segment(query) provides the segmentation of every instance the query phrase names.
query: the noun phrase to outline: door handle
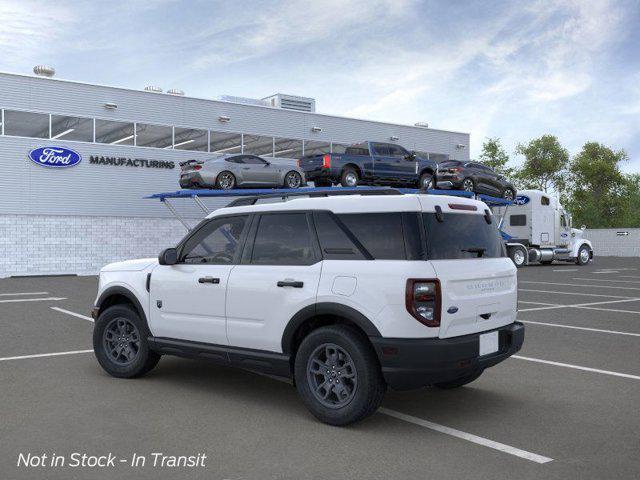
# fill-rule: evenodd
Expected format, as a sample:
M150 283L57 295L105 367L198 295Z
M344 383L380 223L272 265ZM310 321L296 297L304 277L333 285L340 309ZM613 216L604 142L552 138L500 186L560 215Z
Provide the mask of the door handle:
M303 288L304 283L301 281L278 281L277 284L278 287L288 287L299 288Z
M202 277L198 279L198 281L200 284L209 283L214 284L218 284L220 283L220 279L219 278L209 277Z
M242 170L250 170L250 167L242 167Z

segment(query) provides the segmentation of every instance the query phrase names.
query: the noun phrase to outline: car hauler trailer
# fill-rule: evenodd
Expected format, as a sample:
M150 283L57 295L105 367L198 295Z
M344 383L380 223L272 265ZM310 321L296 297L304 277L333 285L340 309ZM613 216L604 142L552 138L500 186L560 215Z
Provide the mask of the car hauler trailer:
M580 229L572 228L570 215L562 206L558 200L539 190L524 190L519 191L513 205L497 206L492 206L493 214L500 218L500 229L507 243L507 252L518 267L531 263L550 264L554 261L574 262L579 265L585 265L593 259L593 248L591 242L583 238L585 226Z

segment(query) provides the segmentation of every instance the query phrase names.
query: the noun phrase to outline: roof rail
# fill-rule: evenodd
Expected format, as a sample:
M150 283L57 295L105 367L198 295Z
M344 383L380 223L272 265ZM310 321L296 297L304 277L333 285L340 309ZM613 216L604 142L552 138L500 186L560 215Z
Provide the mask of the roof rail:
M260 194L247 197L239 198L231 202L223 208L252 205L256 204L259 200L273 198L280 198L283 200L293 197L307 197L311 198L356 195L368 196L391 195L402 195L403 193L397 189L386 187L357 187L333 188L330 187L325 189L321 188L315 188L304 191L300 189L293 191L285 191L281 193L276 193Z

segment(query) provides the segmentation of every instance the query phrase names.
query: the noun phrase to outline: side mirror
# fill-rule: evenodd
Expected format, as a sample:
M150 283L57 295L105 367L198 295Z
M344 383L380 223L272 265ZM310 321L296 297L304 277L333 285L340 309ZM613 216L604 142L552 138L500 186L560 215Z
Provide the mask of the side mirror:
M175 265L178 261L178 257L176 248L167 248L161 252L158 259L160 265Z

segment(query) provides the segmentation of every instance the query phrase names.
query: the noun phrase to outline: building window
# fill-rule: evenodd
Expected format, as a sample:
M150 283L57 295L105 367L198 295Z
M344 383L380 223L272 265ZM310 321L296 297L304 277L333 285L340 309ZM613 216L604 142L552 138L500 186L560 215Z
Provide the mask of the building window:
M210 131L210 152L213 153L222 154L241 153L242 149L242 135L240 134L224 132L220 132Z
M275 145L274 152L274 157L283 158L295 158L293 159L301 158L303 154L303 142L300 140L281 138L275 138L274 141Z
M96 119L95 126L95 141L98 143L124 145L134 145L134 124L132 123L106 120Z
M204 130L191 129L176 127L174 135L174 149L208 152L208 132Z
M67 116L52 115L51 120L51 139L56 139L87 142L93 142L93 119Z
M172 127L148 124L136 123L136 146L162 148L171 148L173 140L173 131Z
M49 139L50 118L48 114L43 114L8 110L4 110L4 135Z
M331 153L331 144L328 142L305 140L304 143L304 155L307 156L316 155L320 155L328 153Z
M273 137L243 134L243 153L248 154L267 156L273 156Z

